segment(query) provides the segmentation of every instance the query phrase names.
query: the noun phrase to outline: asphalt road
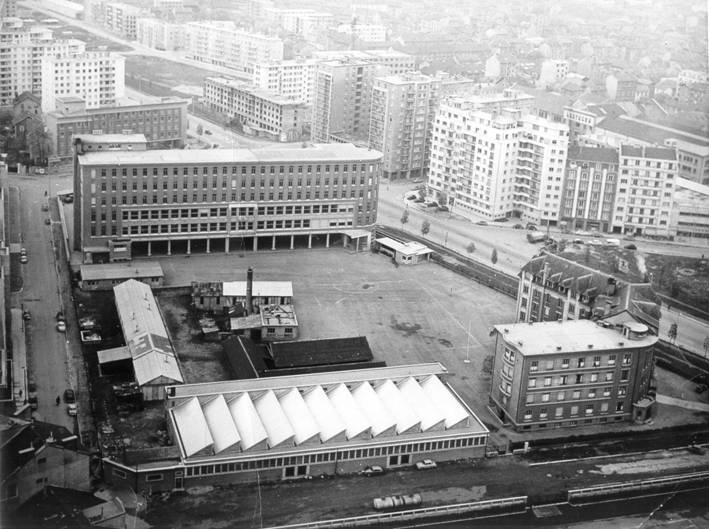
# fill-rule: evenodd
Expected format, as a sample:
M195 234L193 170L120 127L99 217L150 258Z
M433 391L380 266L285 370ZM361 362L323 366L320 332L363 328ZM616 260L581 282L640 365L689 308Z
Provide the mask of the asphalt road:
M662 315L659 328L659 337L667 341L672 342L668 335L668 332L672 323L677 323L677 336L673 343L706 358L709 358L709 350L705 346L705 341L709 341L709 324L675 309L669 309L663 304L661 311Z

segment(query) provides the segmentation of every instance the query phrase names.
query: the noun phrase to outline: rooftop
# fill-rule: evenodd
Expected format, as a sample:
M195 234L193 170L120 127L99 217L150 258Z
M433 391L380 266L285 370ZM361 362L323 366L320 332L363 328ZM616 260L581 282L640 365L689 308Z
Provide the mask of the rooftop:
M376 239L376 242L383 246L393 249L395 251L407 256L412 255L422 255L430 253L434 251L422 244L415 241L411 241L404 243L395 240L388 237L384 237L382 238Z
M274 305L269 305L261 306L260 308L261 326L272 326L276 327L283 326L297 326L298 324L293 305L285 305L278 304Z
M640 140L651 144L664 145L667 140L675 139L702 146L709 146L709 139L698 135L688 133L649 122L624 116L606 118L597 125L598 128L622 135Z
M81 277L83 281L113 279L124 279L150 277L164 277L161 265L157 262L146 262L144 263L128 263L130 264L118 263L83 265L80 266Z
M639 147L627 145L621 145L621 156L647 158L669 160L677 160L677 155L676 150L672 148L652 147L647 147L645 146Z
M102 143L122 144L135 143L147 143L147 140L144 134L140 133L128 134L82 134L74 135L74 138L80 139L82 142L91 144ZM138 155L145 153L145 151L141 151ZM109 151L114 154L118 151Z
M262 89L247 82L233 79L229 79L221 77L207 77L204 81L210 81L223 86L249 93L255 96L273 103L281 105L306 105L302 100L290 98L268 90Z
M617 149L602 147L569 146L567 160L580 160L593 162L597 162L618 164L619 158Z
M300 149L275 148L255 149L210 149L188 150L177 149L163 150L90 152L79 156L79 163L84 166L107 165L187 164L230 163L270 163L346 161L350 160L375 162L381 159L382 154L378 151L357 147L352 144L331 143L333 144L311 144ZM124 135L104 135L117 137L116 141L127 142Z
M613 328L606 328L590 320L568 320L564 321L507 324L501 325L496 325L495 329L504 340L513 345L521 354L526 356L565 353L603 351L652 346L657 342L658 338L650 334L640 335L634 338L626 337L621 330ZM647 327L630 319L631 330L642 333L647 331Z
M365 336L289 342L275 342L268 345L273 361L274 367L279 368L349 362L363 362L373 360L373 355Z

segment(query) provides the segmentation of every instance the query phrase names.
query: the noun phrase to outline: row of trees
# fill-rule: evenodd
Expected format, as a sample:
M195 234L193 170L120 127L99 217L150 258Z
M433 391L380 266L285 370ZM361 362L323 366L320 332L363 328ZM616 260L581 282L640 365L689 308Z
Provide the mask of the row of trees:
M424 238L429 234L430 230L430 221L424 220L421 225L421 232ZM402 226L402 230L405 230L405 226L409 221L409 210L405 209L400 220ZM491 261L494 266L498 260L498 254L496 248L492 248ZM476 245L471 241L466 248L467 253L473 253L476 249ZM446 238L447 240L447 233Z

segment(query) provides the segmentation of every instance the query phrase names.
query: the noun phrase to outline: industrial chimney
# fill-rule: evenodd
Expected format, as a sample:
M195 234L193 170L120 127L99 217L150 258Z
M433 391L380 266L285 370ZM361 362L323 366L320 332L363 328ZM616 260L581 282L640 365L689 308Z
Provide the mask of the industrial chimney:
M253 289L253 268L249 267L247 271L246 294L246 304L245 309L247 315L252 313L253 311L252 293Z

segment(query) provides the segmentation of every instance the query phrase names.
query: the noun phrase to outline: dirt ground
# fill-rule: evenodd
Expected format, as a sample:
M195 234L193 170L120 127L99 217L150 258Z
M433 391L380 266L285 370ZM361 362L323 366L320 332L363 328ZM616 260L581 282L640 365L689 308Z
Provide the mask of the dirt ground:
M653 287L659 292L703 311L709 312L709 259L651 254L646 254L645 261L647 271L652 274Z

